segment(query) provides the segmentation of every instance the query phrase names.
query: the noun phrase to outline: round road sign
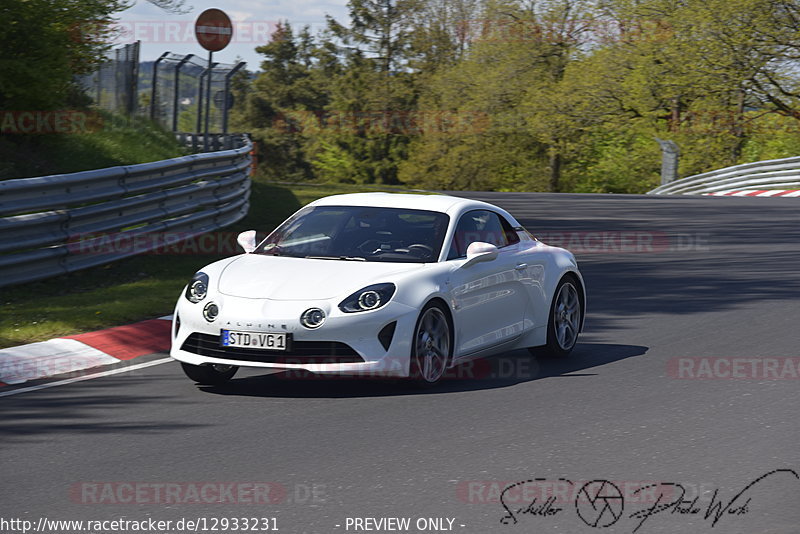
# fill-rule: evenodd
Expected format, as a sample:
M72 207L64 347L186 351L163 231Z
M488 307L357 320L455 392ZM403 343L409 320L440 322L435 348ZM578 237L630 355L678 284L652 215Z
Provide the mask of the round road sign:
M214 94L213 98L213 102L214 106L218 109L222 109L225 102L225 91L219 90ZM228 109L232 108L234 103L234 96L232 93L228 93L227 104L225 107Z
M215 8L211 8L206 10L199 15L195 24L195 35L200 45L207 50L214 52L222 50L228 45L232 38L233 34L233 29L231 21L227 14L220 10Z

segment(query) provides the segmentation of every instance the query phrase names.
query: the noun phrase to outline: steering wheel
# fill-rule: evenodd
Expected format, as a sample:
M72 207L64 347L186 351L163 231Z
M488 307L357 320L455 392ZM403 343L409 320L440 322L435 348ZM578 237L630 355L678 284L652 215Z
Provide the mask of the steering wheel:
M433 248L427 245L419 243L408 245L409 253L422 258L432 258L434 254Z

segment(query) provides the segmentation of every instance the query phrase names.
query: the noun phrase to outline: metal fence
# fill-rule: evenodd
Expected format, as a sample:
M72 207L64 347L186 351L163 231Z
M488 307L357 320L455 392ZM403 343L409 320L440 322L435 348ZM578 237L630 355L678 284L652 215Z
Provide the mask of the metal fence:
M228 133L229 113L235 102L231 88L234 75L246 66L245 62L229 64L215 62L209 65L207 60L193 54L181 55L165 52L155 61L139 62L139 41L112 50L107 61L94 73L79 78L79 83L97 107L117 114L146 116L174 132L194 132L180 135L203 139L202 132L210 131L207 142L186 143L193 151L208 151L233 146L219 141L231 137Z
M215 62L209 65L207 60L193 54L181 55L165 52L153 64L147 64L149 89L148 97L150 118L175 132L216 132L227 133L229 112L234 104L231 88L231 78L247 64L243 62L228 64ZM208 102L205 96L210 92L211 98Z
M124 45L111 51L108 61L104 62L97 71L91 74L81 77L79 81L87 95L92 98L96 106L109 111L131 115L137 112L138 106L139 52L141 43L137 42Z
M70 174L0 181L0 287L42 279L110 262L170 245L165 239L179 235L185 239L227 226L243 218L248 213L250 186L248 171L252 146L248 139L240 149L198 154L145 164L115 167ZM118 242L135 240L136 246L123 248L105 247L110 235Z
M656 188L647 193L656 195L667 194L681 194L690 195L707 194L732 190L785 189L800 188L800 157L787 158L743 164L709 172L688 177Z

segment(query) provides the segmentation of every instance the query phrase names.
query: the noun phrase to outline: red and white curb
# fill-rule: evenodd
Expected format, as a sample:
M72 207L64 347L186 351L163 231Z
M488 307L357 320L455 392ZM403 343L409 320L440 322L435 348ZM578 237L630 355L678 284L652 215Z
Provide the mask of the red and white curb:
M170 339L171 317L163 317L158 319L148 320L124 326L116 327L99 331L53 339L0 350L0 386L21 384L29 381L118 363L146 355L169 351Z
M800 197L800 190L732 190L728 191L722 191L709 193L705 193L704 195L711 196L736 196L740 197L744 196L751 197Z

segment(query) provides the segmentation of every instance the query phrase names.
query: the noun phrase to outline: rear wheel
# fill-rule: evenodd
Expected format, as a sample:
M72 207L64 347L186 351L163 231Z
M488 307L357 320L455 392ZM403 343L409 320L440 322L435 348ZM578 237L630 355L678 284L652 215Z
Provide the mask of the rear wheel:
M214 364L194 365L181 362L182 369L189 378L201 385L218 385L227 382L238 370L237 366Z
M415 328L412 346L410 377L417 386L429 387L438 383L443 377L452 354L451 341L451 328L449 319L443 305L439 303L431 303L424 308L419 317Z
M544 348L550 356L564 357L570 354L577 342L582 320L582 309L577 281L571 276L565 276L560 280L555 292L550 311L547 330L547 344Z

